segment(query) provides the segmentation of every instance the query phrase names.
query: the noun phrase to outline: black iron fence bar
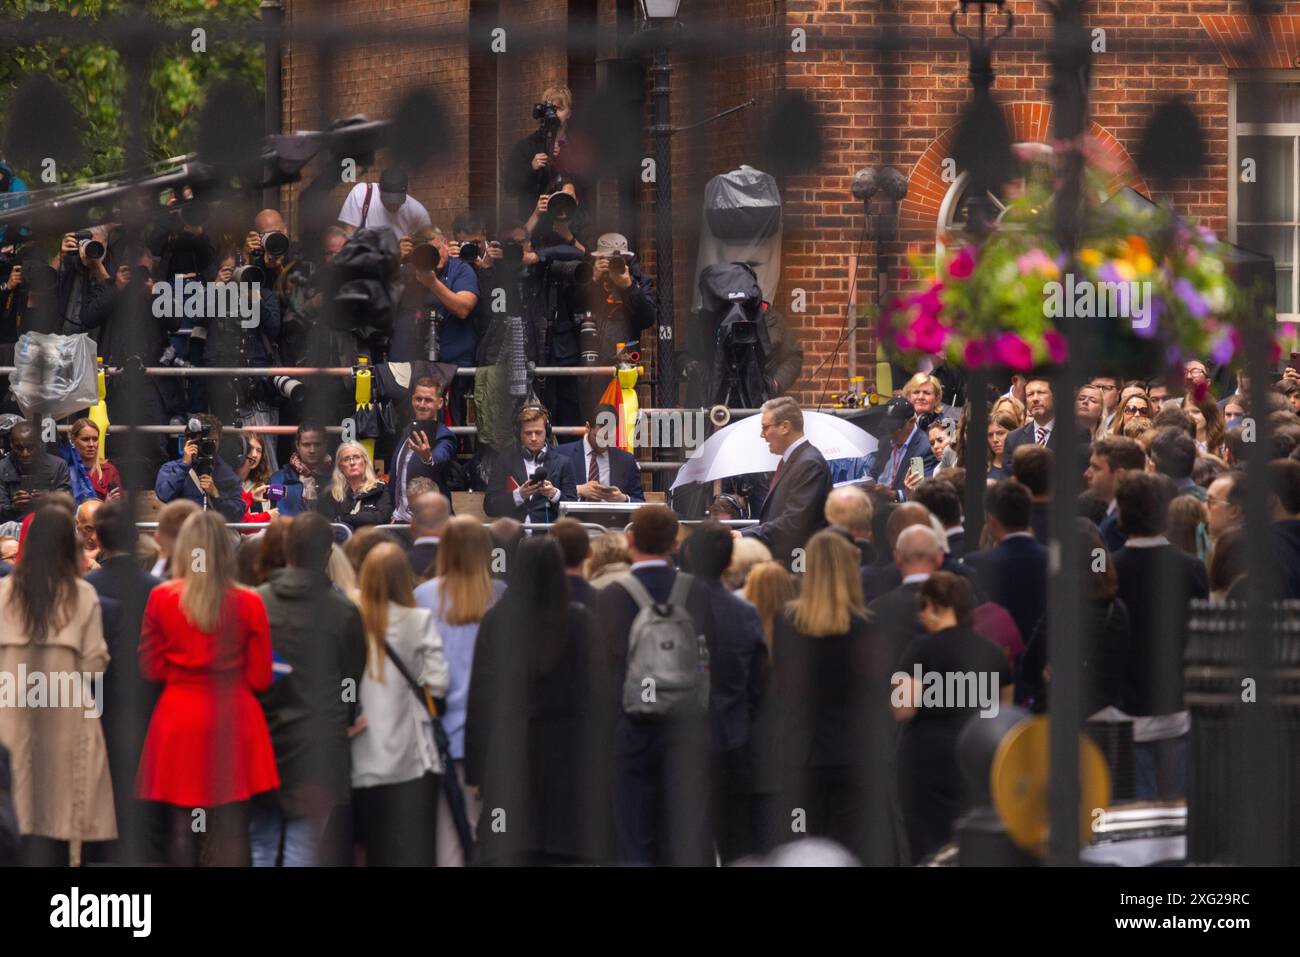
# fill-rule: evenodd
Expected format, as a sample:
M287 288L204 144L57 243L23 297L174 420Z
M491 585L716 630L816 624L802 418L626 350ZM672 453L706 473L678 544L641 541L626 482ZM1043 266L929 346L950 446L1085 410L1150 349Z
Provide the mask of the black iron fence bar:
M239 367L193 366L181 367L164 366L143 368L144 373L153 376L196 378L213 377L291 376L296 378L319 377L350 377L360 368L372 369L376 367L322 367L316 368L290 367ZM540 377L594 376L613 377L618 370L610 366L538 367L532 370L533 374ZM480 367L457 367L456 376L473 376ZM104 370L107 375L121 375L127 371L120 367L109 367ZM0 366L0 374L13 374L17 368L13 366Z

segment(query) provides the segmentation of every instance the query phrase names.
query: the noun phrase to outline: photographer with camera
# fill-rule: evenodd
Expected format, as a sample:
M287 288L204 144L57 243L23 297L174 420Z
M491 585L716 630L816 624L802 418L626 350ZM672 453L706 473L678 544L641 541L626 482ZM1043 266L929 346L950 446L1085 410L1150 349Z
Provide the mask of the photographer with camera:
M279 211L270 208L260 211L254 218L253 227L245 236L241 251L244 261L261 269L265 276L264 286L268 288L274 287L288 264L301 255L289 237L288 230Z
M239 315L203 315L195 318L192 338L201 343L202 365L213 367L269 367L278 365L278 342L281 331L280 303L264 269L254 264L238 265L240 256L227 252L221 259L216 278L216 285L246 284L252 288L237 291L236 301L252 305L252 318ZM278 425L279 397L269 379L262 376L236 379L222 378L213 380L209 387L210 411L223 420L262 425Z
M219 454L222 436L222 424L214 415L201 414L190 417L183 438L183 452L180 458L166 463L159 472L155 484L155 492L159 501L165 503L183 498L194 502L204 509L215 509L227 522L236 523L241 521L245 513L241 480L232 467Z
M44 452L37 427L29 421L20 421L10 430L10 452L0 463L0 523L21 521L25 516L37 509L47 492L65 492L71 495L71 482L68 464L61 457Z
M431 225L429 213L423 205L408 195L408 177L404 170L393 167L384 171L377 183L359 183L352 189L339 211L338 222L349 238L355 230L389 228L399 237L407 237Z
M72 335L86 331L85 322L107 293L111 280L104 263L106 247L102 230L83 230L68 233L63 236L58 268L59 273L57 307L58 327L52 331L61 335Z
M443 232L435 226L400 240L407 283L389 351L389 361L430 360L459 365L473 365L477 342L472 314L479 301L479 284L472 264L454 255Z
M550 194L557 190L556 177L581 174L569 150L568 125L573 113L573 95L567 87L556 84L547 88L533 108L533 118L538 121L538 128L514 146L503 168L502 179L506 193L517 198L519 218L527 218L539 194Z

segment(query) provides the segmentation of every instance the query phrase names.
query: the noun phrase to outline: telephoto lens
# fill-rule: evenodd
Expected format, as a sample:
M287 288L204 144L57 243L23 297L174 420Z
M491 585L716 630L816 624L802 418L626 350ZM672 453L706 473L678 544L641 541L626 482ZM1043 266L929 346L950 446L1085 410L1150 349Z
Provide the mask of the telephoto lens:
M262 234L260 238L262 247L267 255L278 257L284 256L288 251L290 243L289 237L285 233L277 231L271 231Z
M547 212L554 222L565 223L576 213L578 202L572 195L562 190L551 194L548 198Z
M482 248L477 243L471 242L467 242L460 245L458 254L460 259L472 262L479 260L483 256Z
M441 257L438 249L431 244L422 244L414 247L410 261L417 270L424 271L434 271L439 267Z
M597 327L591 312L587 311L583 315L579 330L580 355L582 364L590 366L596 365L599 357L599 340Z
M102 260L105 254L105 247L102 242L94 238L91 232L87 230L76 232L75 237L78 243L79 251L86 260L95 261Z
M235 267L232 277L232 281L238 283L262 283L265 279L265 272L259 267L252 264Z
M609 269L610 273L616 276L622 276L627 272L628 266L626 258L620 255L614 255L609 257Z
M301 405L306 397L306 386L301 380L285 375L272 376L272 385L274 389L295 405Z

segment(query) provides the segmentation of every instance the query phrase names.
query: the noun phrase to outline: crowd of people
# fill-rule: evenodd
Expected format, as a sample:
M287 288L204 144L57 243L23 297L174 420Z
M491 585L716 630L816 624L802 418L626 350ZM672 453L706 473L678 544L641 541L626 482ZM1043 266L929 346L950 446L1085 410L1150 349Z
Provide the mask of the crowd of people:
M273 208L240 222L183 190L143 230L108 224L49 238L10 227L0 248L0 365L25 332L89 336L108 368L106 407L113 421L174 426L178 437L106 447L101 416L69 415L57 440L33 417L0 422L0 855L28 864L93 862L250 865L697 864L748 862L803 836L830 837L867 864L917 864L947 844L973 796L956 759L960 730L1005 703L1045 712L1053 692L1048 601L1055 457L1077 458L1086 488L1077 503L1083 574L1082 719L1103 712L1132 720L1138 797L1176 799L1184 793L1191 721L1182 692L1188 601L1244 599L1246 452L1260 417L1270 422L1267 487L1277 596L1300 599L1300 372L1289 367L1256 410L1244 375L1217 400L1204 362L1187 362L1181 383L1095 376L1061 409L1047 376L1012 375L1004 395L960 396L948 369L915 373L878 412L873 454L828 462L808 437L792 388L803 358L775 310L761 310L770 350L753 377L762 399L760 435L778 468L710 487L697 523L683 502L650 502L636 458L616 443L602 380L534 374L538 366L612 365L655 332L656 295L623 233L597 229L584 204L596 182L567 136L573 96L559 86L544 91L539 130L510 152L504 178L519 215L491 232L472 210L439 227L396 166L350 190L332 225L302 243ZM256 318L157 308L156 285L178 278L219 287L257 282ZM283 376L142 376L149 366L357 367L340 389ZM964 507L974 403L987 401L985 522L968 540ZM634 504L626 528L594 535L558 507L570 501ZM985 700L929 700L921 676L936 673L987 676ZM368 426L340 439L338 421L360 414L354 384L364 374L376 392ZM160 507L152 535L138 531L140 492L152 492ZM485 517L454 514L455 492L481 490ZM556 442L556 426L582 427L582 435ZM293 425L279 441L257 426Z
M1187 365L1184 397L1152 396L1152 384L1093 378L1059 422L1049 380L1020 376L991 404L986 516L979 542L965 539L963 427L971 407L942 416L942 387L920 375L893 399L879 449L857 466L867 477L833 485L832 468L804 434L802 409L790 398L764 404L760 435L780 461L749 526L682 522L666 505L641 504L625 529L596 534L572 518L541 520L520 500L571 493L586 462L590 481L610 488L624 466L584 437L563 453L548 444L544 412L522 414L520 479L495 522L453 515L449 496L420 467L436 442L414 440L400 494L377 481L364 447L300 429L285 477L299 480L255 534L233 532L267 477L264 459L207 474L163 507L154 536L142 536L103 466L90 483L107 491L88 512L66 491L37 495L0 584L0 673L72 675L88 694L47 708L0 707L0 742L10 755L21 861L421 865L742 862L806 835L830 837L867 863L917 863L945 845L973 797L958 768L956 738L966 723L1012 701L1036 713L1049 708L1052 685L1048 599L1052 457L1077 454L1087 487L1077 504L1083 562L1082 719L1103 712L1132 720L1138 797L1176 799L1184 793L1191 721L1181 689L1189 600L1245 598L1243 433L1252 414L1245 386L1216 402L1199 363ZM1300 418L1291 406L1296 375L1289 369L1273 391L1267 483L1277 596L1300 598ZM989 700L932 701L922 696L921 675L988 675ZM30 424L15 428L13 460L43 454ZM92 475L94 432L74 432L82 470ZM383 528L400 499L409 526ZM336 523L351 518L352 535L337 542ZM1223 405L1248 417L1229 424ZM185 458L167 473L189 477Z

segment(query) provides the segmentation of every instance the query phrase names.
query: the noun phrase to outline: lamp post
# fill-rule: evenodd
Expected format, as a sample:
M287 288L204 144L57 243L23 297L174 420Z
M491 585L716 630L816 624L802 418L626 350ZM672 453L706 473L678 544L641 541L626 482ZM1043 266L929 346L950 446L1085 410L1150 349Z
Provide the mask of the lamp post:
M854 175L851 186L852 196L863 203L865 235L874 242L876 257L876 304L878 321L884 314L884 303L888 287L888 272L884 251L884 242L898 238L898 205L907 195L908 184L906 175L891 165L877 169L866 166ZM850 382L857 376L857 335L858 327L857 310L853 307L848 318L849 329L847 365ZM877 212L872 213L872 199L880 193L884 199L877 206Z
M656 281L659 311L655 405L661 409L677 406L674 303L671 140L674 129L671 120L670 97L670 41L680 6L680 0L641 0L641 7L647 26L656 29L652 73L653 133L655 141L656 216L655 221Z

